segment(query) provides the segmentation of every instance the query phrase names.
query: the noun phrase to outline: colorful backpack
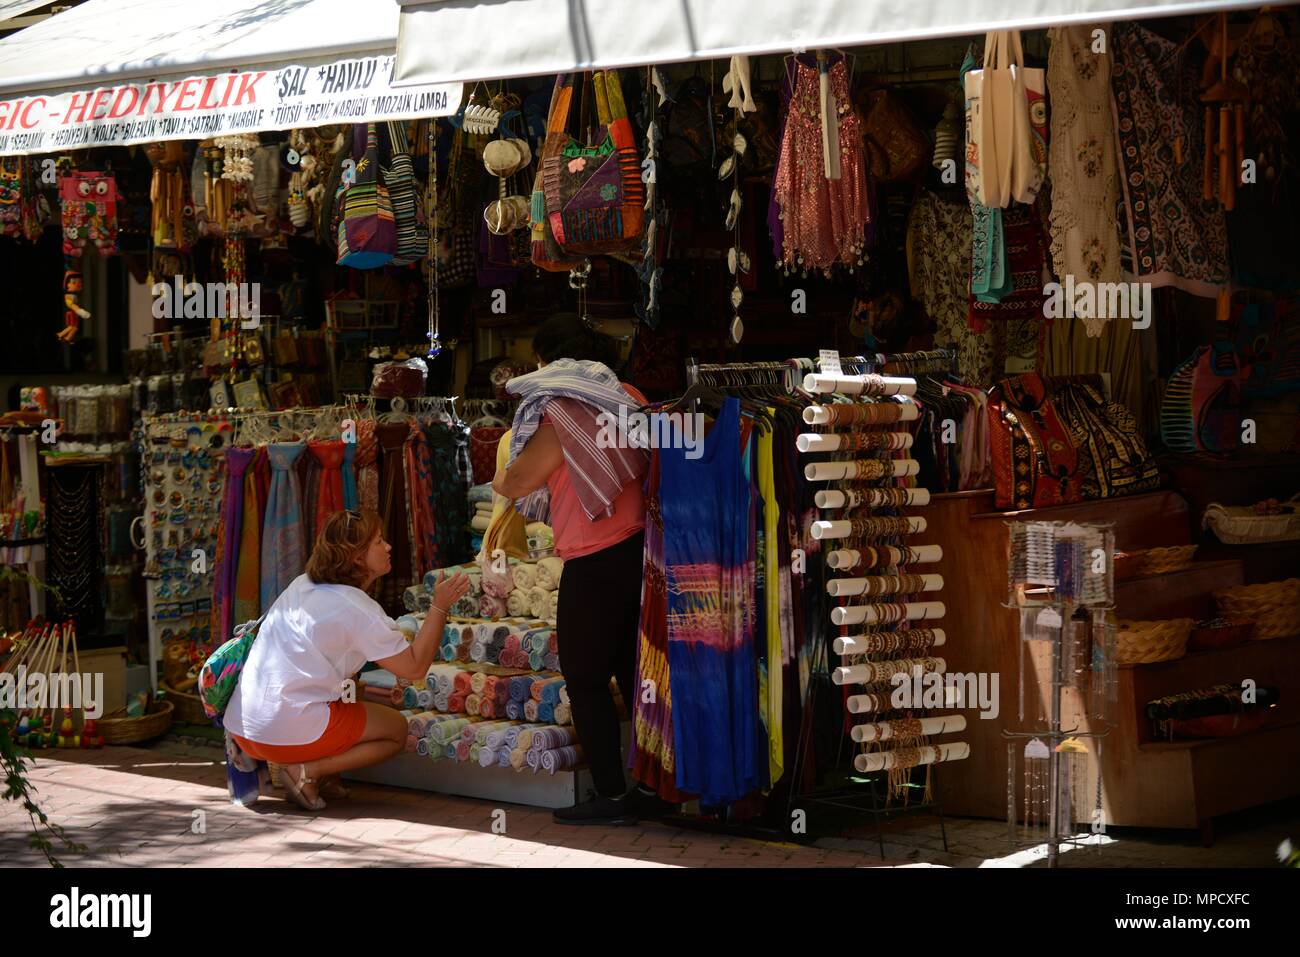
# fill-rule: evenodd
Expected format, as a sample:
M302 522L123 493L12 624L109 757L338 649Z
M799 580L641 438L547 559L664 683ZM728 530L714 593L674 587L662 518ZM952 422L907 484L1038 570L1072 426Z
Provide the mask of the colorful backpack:
M206 659L200 671L198 683L198 691L205 713L209 718L218 718L223 714L236 687L260 625L266 616L262 616L255 620L242 624L235 629L233 637L218 648Z
M1160 429L1162 441L1170 451L1181 453L1231 454L1237 450L1241 435L1241 418L1239 394L1240 369L1233 343L1219 342L1211 346L1203 346L1174 370L1167 383L1160 407Z

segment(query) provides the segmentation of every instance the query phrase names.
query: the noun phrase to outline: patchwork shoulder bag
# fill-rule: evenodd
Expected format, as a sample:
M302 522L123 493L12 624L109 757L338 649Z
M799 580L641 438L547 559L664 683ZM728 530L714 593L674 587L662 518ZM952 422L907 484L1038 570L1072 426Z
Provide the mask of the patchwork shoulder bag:
M1229 454L1237 450L1241 429L1239 386L1241 372L1232 343L1221 342L1210 346L1203 346L1175 369L1168 381L1161 401L1160 414L1161 440L1170 451L1189 454L1198 453Z
M552 229L552 222L548 214L545 187L548 157L559 155L568 141L566 126L573 95L573 87L568 75L559 75L556 80L549 109L546 134L530 199L531 249L531 260L534 265L544 270L557 272L568 271L581 264L584 257L565 253Z
M354 180L342 194L341 217L338 227L338 264L360 269L379 268L392 260L396 246L396 228L393 209L388 190L378 175L377 131L374 123L366 125L365 150L355 165Z
M211 718L217 718L223 714L236 687L260 625L265 620L263 616L236 627L232 638L215 650L205 661L200 670L197 689L206 715Z
M595 101L598 123L595 143L586 143L566 133L549 133L543 152L541 173L547 223L556 243L568 256L634 254L640 251L646 193L641 177L640 158L616 71L597 71L591 74L587 85ZM563 108L563 97L559 105L567 131L569 110ZM561 90L572 78L563 75L556 81Z

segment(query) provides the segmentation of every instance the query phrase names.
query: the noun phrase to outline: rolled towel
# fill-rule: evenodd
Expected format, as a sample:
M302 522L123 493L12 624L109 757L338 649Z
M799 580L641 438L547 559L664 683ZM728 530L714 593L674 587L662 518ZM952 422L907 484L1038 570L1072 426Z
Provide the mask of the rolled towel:
M556 591L559 587L563 570L563 560L557 557L542 558L538 563L537 578L537 584L541 585L549 591Z
M524 709L523 702L515 701L511 701L506 704L505 713L508 719L515 720L522 720L524 716Z
M492 731L488 734L485 742L486 746L494 750L501 748L506 742L507 729L503 728Z
M405 741L404 750L407 753L416 753L419 739L416 736L408 734Z
M556 704L550 703L541 703L538 708L538 716L539 720L549 723L554 721Z
M571 746L541 752L540 761L542 768L551 774L561 770L571 770L578 767L583 762L583 756L580 748Z
M473 746L471 742L463 740L459 740L455 746L455 759L462 763L468 760L470 751Z
M507 609L510 615L515 616L526 615L529 611L529 604L527 592L517 588L511 591L507 599Z
M560 703L566 706L570 706L569 694L567 690L567 682L566 685L560 689Z
M483 484L472 486L467 494L469 502L474 503L486 502L490 505L493 498L493 492L491 483L483 483Z
M555 654L546 654L543 659L543 667L549 671L562 671L559 656Z
M520 735L527 730L532 730L536 726L528 725L513 725L503 730L503 744L512 750L518 746Z
M486 532L490 526L491 520L490 514L480 512L476 512L471 519L470 524L471 529L477 532L482 533Z
M534 722L538 720L538 701L530 699L524 703L524 715L526 720Z
M501 748L497 753L497 766L501 768L510 768L510 757L511 753L509 749Z
M530 750L542 751L554 749L578 743L576 733L573 728L548 725L535 730L530 742Z
M532 678L525 676L519 676L510 678L509 685L509 694L510 700L521 702L531 697L530 691L532 683Z
M558 618L558 608L559 592L558 589L551 593L550 603L546 617L549 621L556 621Z
M554 717L556 724L561 725L566 725L571 724L571 711L569 705L561 703L555 706Z
M525 562L521 562L512 568L512 576L515 588L526 592L537 584L537 565Z
M450 713L464 713L466 710L467 695L459 692L449 696L446 711Z
M508 563L505 571L496 571L490 564L481 570L481 581L483 593L504 599L514 587L513 576L510 570L513 566Z
M527 767L535 773L541 768L541 756L544 752L530 750L526 756Z
M482 571L475 566L472 570L467 572L467 576L470 584L468 595L476 598L482 595L483 591L482 584Z
M436 693L427 689L423 689L417 692L417 703L420 708L424 710L431 708Z
M550 605L550 591L538 585L528 590L529 613L537 617L545 617Z
M481 617L488 618L501 618L508 614L507 602L505 598L491 595L485 593L479 600L478 610Z
M558 654L558 634L553 630L548 641L548 652L554 654Z
M441 649L441 656L444 662L452 662L457 660L458 652L458 646L448 645L444 645Z
M517 771L522 771L526 766L528 750L518 748L510 752L509 762L511 767Z
M477 695L481 695L487 682L488 676L480 671L470 676L470 687L472 692Z
M537 671L542 671L545 667L545 656L539 652L534 652L529 655L528 663L530 670Z
M478 732L481 722L470 722L460 730L460 739L474 743L477 739Z
M484 745L479 749L478 758L478 762L479 766L485 768L497 765L497 750L489 746Z
M454 676L453 688L456 693L469 694L472 690L472 683L474 675L470 672L466 671L460 671Z
M469 715L478 717L481 713L481 699L478 695L470 694L465 698L465 712Z
M427 611L429 607L428 594L421 586L409 586L403 592L403 606L407 612Z
M444 748L444 754L446 758L453 761L458 760L458 750L461 743L460 741L455 741L447 744Z
M498 717L497 707L496 703L492 700L488 698L482 698L480 702L480 709L479 713L481 717L490 719ZM501 713L504 714L504 708Z
M469 653L469 660L473 662L482 662L485 660L487 651L487 644L482 638L476 638L471 645Z
M448 712L450 709L452 695L440 691L434 695L433 708L441 712Z
M456 617L463 618L473 617L477 615L478 611L480 595L468 593L463 596L454 604L450 610L450 614Z
M418 707L418 693L416 687L410 686L402 690L402 708L413 709Z
M429 743L427 738L421 738L417 741L416 748L416 753L421 756L427 757L429 754Z
M539 702L543 704L549 704L554 705L559 703L560 699L560 692L564 686L563 679L548 681L543 683L541 695Z

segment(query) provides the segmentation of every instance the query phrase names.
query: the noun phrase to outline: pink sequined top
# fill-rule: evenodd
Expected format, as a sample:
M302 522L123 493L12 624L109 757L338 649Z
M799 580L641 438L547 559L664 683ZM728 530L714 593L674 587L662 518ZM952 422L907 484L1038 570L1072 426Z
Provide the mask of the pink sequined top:
M865 147L861 121L849 98L845 64L842 59L829 68L830 90L838 118L841 179L826 179L823 156L819 74L817 68L799 62L774 185L783 229L782 263L790 270L818 269L828 273L833 265L859 266L863 260L866 227L871 221Z

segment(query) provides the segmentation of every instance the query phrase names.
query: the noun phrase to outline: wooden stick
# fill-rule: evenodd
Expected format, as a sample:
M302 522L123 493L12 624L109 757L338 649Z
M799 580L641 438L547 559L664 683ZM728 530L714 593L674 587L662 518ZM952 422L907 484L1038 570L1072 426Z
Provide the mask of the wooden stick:
M1206 104L1204 116L1204 154L1203 177L1203 199L1210 200L1214 198L1214 182L1212 168L1214 157L1213 126L1213 107Z
M1234 177L1231 165L1232 159L1232 110L1230 105L1226 104L1220 108L1219 115L1219 183L1220 201L1226 210L1232 210L1234 206Z

